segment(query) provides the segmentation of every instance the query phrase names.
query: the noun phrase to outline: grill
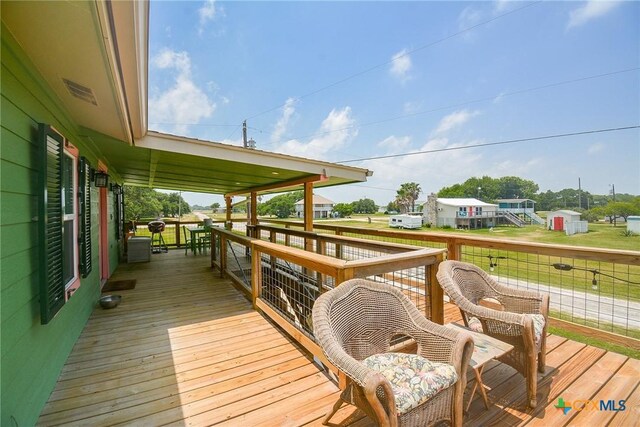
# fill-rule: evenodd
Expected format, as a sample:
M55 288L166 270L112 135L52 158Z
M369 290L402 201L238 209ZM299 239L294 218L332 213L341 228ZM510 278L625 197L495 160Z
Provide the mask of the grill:
M168 248L165 243L163 238L162 233L165 229L165 223L162 221L152 221L148 223L148 229L151 233L151 244L153 253L168 252Z

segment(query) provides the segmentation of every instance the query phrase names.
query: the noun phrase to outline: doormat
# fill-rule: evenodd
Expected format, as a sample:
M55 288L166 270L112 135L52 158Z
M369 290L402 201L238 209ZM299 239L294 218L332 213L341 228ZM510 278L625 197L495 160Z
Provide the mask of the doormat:
M133 280L128 280L108 281L102 289L102 293L116 291L127 290L134 289L136 284L136 279L131 279Z

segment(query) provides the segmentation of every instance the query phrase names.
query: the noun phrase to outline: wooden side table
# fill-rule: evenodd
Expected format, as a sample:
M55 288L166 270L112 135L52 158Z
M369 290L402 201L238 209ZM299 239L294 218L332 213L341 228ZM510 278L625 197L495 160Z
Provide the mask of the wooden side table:
M474 343L474 350L470 362L470 366L474 373L476 380L473 386L465 411L468 412L471 403L475 394L476 390L479 390L484 402L485 408L488 409L488 398L485 389L487 388L482 381L482 374L485 364L491 360L503 356L512 350L513 346L494 338L481 333L475 332L464 326L456 323L450 323L444 326L463 329L472 336Z

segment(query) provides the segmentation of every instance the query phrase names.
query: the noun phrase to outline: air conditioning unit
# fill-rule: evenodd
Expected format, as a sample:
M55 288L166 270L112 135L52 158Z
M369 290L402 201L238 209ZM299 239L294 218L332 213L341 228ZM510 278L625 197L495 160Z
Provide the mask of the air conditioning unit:
M130 237L127 243L127 263L150 262L151 256L151 237Z

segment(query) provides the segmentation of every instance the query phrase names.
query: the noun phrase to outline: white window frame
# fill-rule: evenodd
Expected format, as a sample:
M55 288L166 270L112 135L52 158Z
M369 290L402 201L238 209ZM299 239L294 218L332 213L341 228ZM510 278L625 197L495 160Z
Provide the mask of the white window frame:
M72 227L73 233L72 247L73 267L73 277L65 283L65 294L67 298L70 296L69 292L72 287L74 291L79 285L80 278L79 269L79 250L78 246L79 226L79 221L78 191L78 150L66 140L63 155L72 159L72 184L73 188L72 194L73 212L70 214L64 213L63 218L63 224L70 220L73 221ZM66 195L64 189L62 192L62 204L64 210L66 203ZM66 253L63 253L63 257L66 257ZM65 263L67 258L63 258Z

